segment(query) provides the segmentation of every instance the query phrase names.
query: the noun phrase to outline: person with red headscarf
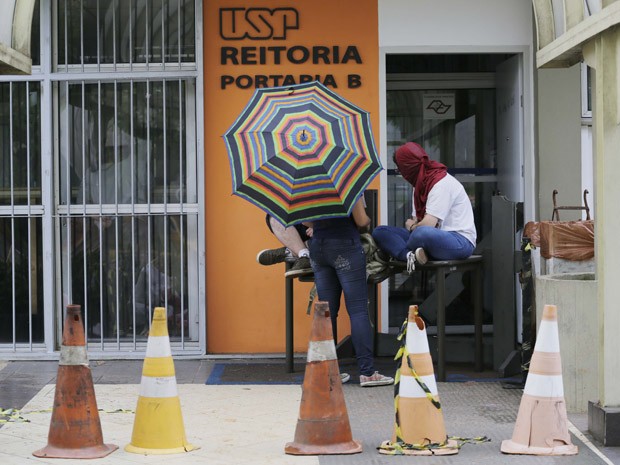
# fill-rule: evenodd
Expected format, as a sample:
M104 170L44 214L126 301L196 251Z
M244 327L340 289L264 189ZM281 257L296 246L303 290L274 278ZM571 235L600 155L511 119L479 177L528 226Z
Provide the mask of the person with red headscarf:
M418 143L408 142L396 150L394 160L401 174L414 188L413 196L414 210L411 218L406 220L404 227L386 226L379 226L371 233L379 248L398 261L406 261L408 273L414 272L416 263L423 264L430 258L436 260L466 259L473 253L476 243L476 232L471 202L461 183L448 173L445 165L431 159Z

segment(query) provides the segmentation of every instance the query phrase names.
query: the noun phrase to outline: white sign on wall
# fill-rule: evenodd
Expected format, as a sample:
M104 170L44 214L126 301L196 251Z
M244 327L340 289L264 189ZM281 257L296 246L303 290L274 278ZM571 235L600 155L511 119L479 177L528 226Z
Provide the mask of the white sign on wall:
M438 120L455 119L455 98L454 93L443 93L439 94L435 93L436 94L423 94L423 120Z

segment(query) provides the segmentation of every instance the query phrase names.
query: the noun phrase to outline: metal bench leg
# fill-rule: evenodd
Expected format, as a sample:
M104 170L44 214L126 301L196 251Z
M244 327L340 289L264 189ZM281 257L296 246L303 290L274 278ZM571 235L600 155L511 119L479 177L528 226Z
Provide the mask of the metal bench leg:
M474 288L473 294L474 302L475 343L475 367L476 371L483 371L483 315L482 292L482 265L475 267L474 276L474 280L473 284Z
M438 368L437 373L437 381L445 381L446 374L445 373L445 324L446 320L445 283L446 279L445 270L439 267L436 272L437 312L437 350L438 354L437 361Z

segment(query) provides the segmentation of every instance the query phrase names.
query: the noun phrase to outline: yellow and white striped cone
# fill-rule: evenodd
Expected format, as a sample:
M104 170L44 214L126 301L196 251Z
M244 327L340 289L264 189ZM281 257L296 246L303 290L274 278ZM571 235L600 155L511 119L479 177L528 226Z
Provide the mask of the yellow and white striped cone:
M456 441L448 439L445 428L428 342L424 321L418 315L418 306L412 305L409 309L408 319L405 329L406 338L396 358L402 357L402 362L396 374L395 387L395 425L392 440L383 442L379 448L380 453L392 455L450 455L457 454L459 449Z
M542 318L523 393L512 438L502 442L501 452L509 454L546 455L574 455L578 453L578 447L572 444L568 428L568 422L564 397L557 317L557 307L553 305L545 305Z
M136 412L131 443L124 448L128 452L142 454L171 454L191 451L198 448L187 442L182 417L180 401L178 396L174 364L171 352L167 326L166 312L164 308L159 307L154 310L153 319L148 339L146 353L143 368L140 391Z

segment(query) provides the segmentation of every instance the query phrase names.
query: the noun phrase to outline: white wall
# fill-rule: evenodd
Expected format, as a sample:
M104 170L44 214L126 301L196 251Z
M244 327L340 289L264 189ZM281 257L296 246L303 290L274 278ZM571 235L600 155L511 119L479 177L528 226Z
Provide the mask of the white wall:
M590 219L594 220L594 177L593 154L593 129L591 125L586 125L582 124L581 131L581 192L587 189L589 193L587 197L588 206L590 210ZM581 219L586 220L586 214L584 212Z
M557 206L582 206L582 170L581 151L582 147L581 134L581 73L580 64L567 69L538 69L538 98L539 192L539 220L551 220L553 208L552 191L558 189ZM561 220L580 220L583 214L579 211L559 211ZM590 188L589 202L593 201L593 192Z
M15 1L13 0L8 1L6 0L1 0L2 6L2 12L0 15L0 43L8 47L12 47L12 37L13 21Z
M452 46L464 47L483 46L531 45L533 35L533 20L531 0L379 0L379 39L381 47L413 45Z

